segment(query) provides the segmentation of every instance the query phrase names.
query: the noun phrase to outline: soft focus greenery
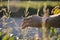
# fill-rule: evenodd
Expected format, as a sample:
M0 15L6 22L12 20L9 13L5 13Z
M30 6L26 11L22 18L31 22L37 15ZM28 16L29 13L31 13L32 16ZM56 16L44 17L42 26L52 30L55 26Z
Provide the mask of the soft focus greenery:
M7 33L2 39L3 40L8 40L9 36Z
M2 32L0 32L0 37L2 34Z
M14 36L13 36L8 39L10 40L14 40Z
M9 5L8 2L0 2L0 7L2 5L6 5L7 7L7 5L19 7L23 7L28 8L26 7L38 8L42 7L44 4L45 2L48 6L49 5L53 6L60 5L60 2L58 1L41 1L35 2L37 1L29 1L31 2L27 1L20 1L22 2L18 1L13 2L15 1L9 1Z

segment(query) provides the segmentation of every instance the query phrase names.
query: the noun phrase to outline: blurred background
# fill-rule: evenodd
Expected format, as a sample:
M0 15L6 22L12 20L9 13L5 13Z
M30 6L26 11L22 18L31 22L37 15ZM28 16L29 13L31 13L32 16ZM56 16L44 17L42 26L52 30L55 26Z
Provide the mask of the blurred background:
M53 13L51 13L52 10L55 6L60 6L60 0L0 0L0 40L18 40L19 39L19 40L38 40L34 38L38 38L39 40L42 40L42 29L41 28L32 28L32 27L29 27L24 29L21 29L20 26L22 22L22 20L24 17L30 16L30 15L35 15L35 14L40 16L43 16L43 7L45 3L46 3L47 8L49 8L49 15L53 15ZM49 37L51 37L51 40L56 40L60 38L60 31L59 31L60 30L59 28L50 28L49 33L48 33ZM13 35L12 37L11 35ZM11 36L11 37L10 36Z

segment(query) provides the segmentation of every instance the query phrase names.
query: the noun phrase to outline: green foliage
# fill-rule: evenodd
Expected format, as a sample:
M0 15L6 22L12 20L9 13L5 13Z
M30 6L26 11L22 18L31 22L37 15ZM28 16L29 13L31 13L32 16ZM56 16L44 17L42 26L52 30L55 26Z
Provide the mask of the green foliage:
M51 26L50 31L49 37L51 37L55 35L57 35L57 29L52 27Z
M3 40L7 40L9 37L9 35L7 34L1 39Z
M15 3L11 1L10 0L9 5L10 5L18 7L22 7L27 8L27 6L34 8L41 8L45 2L46 3L48 4L46 5L57 6L55 5L60 5L60 2L56 1L55 2L53 1L37 1L39 2L34 1L30 2L30 3L26 1L24 2L15 2ZM7 2L3 2L2 4L7 6ZM1 1L0 3L1 5ZM13 3L13 4L12 5L12 3Z
M0 36L4 33L0 32Z
M60 38L60 34L58 34L58 38Z
M14 40L14 36L13 36L8 39L10 40Z
M14 40L14 36L10 37L9 36L8 34L7 34L3 36L2 39L3 40ZM2 32L0 32L0 36L1 36L5 33Z
M42 28L40 28L40 32L42 32Z

